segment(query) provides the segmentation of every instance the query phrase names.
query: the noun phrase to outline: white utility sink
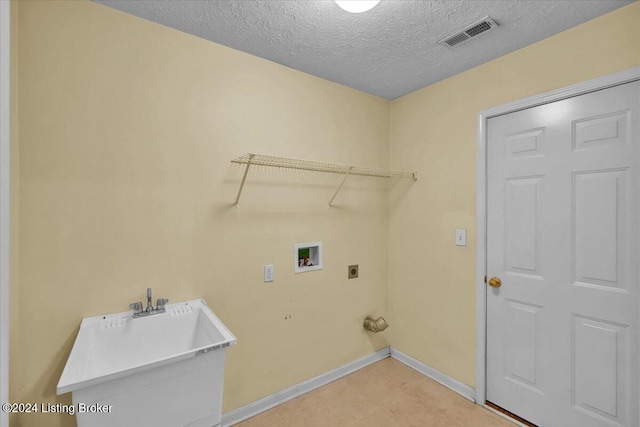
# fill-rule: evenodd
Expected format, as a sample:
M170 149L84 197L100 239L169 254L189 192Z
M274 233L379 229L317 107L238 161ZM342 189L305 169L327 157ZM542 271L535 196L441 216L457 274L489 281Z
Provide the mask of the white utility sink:
M78 426L99 427L133 425L208 427L220 424L225 348L237 342L236 338L209 308L203 299L189 301L166 305L166 312L145 317L134 318L131 311L122 313L91 317L83 319L75 342L57 387L57 394L71 392ZM103 410L90 412L94 408Z

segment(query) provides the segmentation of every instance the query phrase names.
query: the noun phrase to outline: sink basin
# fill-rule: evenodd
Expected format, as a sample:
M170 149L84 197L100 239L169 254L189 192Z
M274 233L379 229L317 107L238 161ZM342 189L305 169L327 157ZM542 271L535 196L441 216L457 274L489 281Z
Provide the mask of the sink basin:
M72 350L57 386L57 394L72 392L74 405L112 405L108 414L75 413L79 427L83 424L93 426L148 425L172 426L214 426L220 423L225 348L236 343L236 339L202 299L166 305L166 312L145 317L133 318L132 311L92 317L83 319ZM140 416L139 423L133 422Z

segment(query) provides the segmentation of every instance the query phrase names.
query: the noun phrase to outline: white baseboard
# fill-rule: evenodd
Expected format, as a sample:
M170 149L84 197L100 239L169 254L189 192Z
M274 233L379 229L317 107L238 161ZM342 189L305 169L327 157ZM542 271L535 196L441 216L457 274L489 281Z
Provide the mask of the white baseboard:
M229 427L283 403L334 381L385 358L389 357L390 353L390 348L386 347L378 351L362 358L339 367L333 370L298 384L254 402L229 412L222 415L221 427Z
M396 349L390 347L386 347L378 351L362 358L344 365L335 369L249 404L224 414L222 418L221 427L229 427L272 408L352 373L389 356L427 376L473 402L475 402L475 389L431 367Z
M457 393L475 403L475 390L471 387L425 364L402 352L393 348L390 348L390 356L399 361L436 381Z

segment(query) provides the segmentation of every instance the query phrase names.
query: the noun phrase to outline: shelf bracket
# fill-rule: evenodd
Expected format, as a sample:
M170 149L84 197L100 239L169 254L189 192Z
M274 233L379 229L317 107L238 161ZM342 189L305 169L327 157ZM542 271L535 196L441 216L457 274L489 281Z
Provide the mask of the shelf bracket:
M247 163L241 182L234 204L234 205L237 209L238 206L240 197L245 183L249 168L251 164L254 154L249 154L249 157Z
M349 170L345 175L341 183L335 192L328 204L330 208L331 207L334 200L338 193L341 189L346 181L350 174L353 169L353 167L352 165L349 169Z

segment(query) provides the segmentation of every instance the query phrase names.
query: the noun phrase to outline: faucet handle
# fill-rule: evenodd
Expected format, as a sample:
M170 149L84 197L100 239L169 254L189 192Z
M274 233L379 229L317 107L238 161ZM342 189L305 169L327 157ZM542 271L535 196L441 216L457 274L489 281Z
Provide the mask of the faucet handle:
M141 313L143 311L143 307L142 302L134 302L136 303L131 303L129 306L130 309L133 309L135 314Z
M160 298L158 299L157 300L156 309L160 309L164 308L165 304L169 302L169 299L167 298Z

